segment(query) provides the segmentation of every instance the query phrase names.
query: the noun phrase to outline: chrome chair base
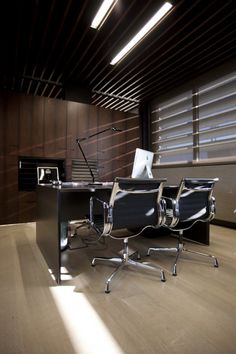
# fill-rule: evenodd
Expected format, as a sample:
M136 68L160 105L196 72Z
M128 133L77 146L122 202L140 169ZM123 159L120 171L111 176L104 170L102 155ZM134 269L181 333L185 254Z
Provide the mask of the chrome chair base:
M128 266L135 266L141 268L139 269L154 270L159 270L162 283L166 281L164 271L158 266L152 266L145 263L138 262L134 260L135 255L137 260L140 260L141 258L138 252L135 252L131 255L129 255L128 248L128 243L126 240L124 241L125 247L122 256L123 257L94 257L92 261L91 265L94 266L96 265L96 261L106 261L114 263L118 263L118 265L116 268L107 279L105 282L105 293L110 293L110 286L111 282L114 277L123 267Z
M75 250L87 247L92 244L96 244L99 242L103 244L105 243L105 240L100 231L93 223L91 223L89 219L82 219L69 224L68 240L67 245L67 249L71 250ZM93 240L90 234L86 239L85 237L81 238L81 236L79 232L78 231L83 228L85 228L88 230L93 230L96 237ZM72 240L76 238L77 238L78 247L73 247L72 244L73 244Z
M191 250L184 248L184 244L183 243L179 243L177 247L169 247L171 248L165 247L152 247L148 249L147 256L150 256L150 252L153 251L157 251L163 252L161 251L168 252L175 252L177 253L176 256L172 269L172 275L175 276L177 275L177 262L182 252L190 253L213 259L214 267L218 268L219 266L219 264L217 258L214 256L213 255L200 252Z
M87 226L87 220L80 220L73 222L69 223L68 241L67 248L70 250L76 250L81 248L86 247L80 239L80 245L76 247L72 247L72 239L75 239L78 235L77 231L82 228L86 226Z

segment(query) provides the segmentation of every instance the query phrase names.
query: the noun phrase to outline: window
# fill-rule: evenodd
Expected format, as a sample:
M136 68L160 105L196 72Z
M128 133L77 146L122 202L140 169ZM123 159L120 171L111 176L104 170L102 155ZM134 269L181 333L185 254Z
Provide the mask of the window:
M54 180L59 178L60 180L65 181L65 166L64 168L65 163L64 159L39 158L35 157L19 156L18 159L18 187L19 191L32 191L36 190L36 188L38 181L38 177L43 175L49 180ZM48 170L46 174L37 174L40 168ZM59 171L59 176L58 174Z
M152 150L155 154L154 161L154 165L175 164L183 164L215 161L223 158L236 159L236 72L235 72L220 78L205 85L199 86L193 90L189 90L177 96L153 105L151 109L151 138Z
M85 161L80 159L75 159L77 160L72 160L72 182L88 181L92 181L92 178L91 173ZM89 167L91 168L95 181L97 181L99 180L98 171L98 165L96 160L88 160Z
M199 87L198 97L199 95L199 160L213 159L227 157L235 157L236 153L236 75L230 75L202 87Z
M172 163L190 161L192 160L192 97L191 90L177 97L159 104L158 108L152 112L152 150L155 154L155 158L154 163L160 164L161 163Z

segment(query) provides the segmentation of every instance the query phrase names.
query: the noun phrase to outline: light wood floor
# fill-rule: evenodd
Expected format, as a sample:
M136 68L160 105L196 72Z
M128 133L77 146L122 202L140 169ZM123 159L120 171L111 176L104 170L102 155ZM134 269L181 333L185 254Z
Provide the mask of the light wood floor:
M161 282L158 274L127 269L122 271L112 285L112 293L104 294L104 280L114 268L106 265L99 265L94 268L89 265L93 255L115 255L120 249L120 242L107 240L106 245L94 245L74 251L63 252L64 279L61 286L56 285L49 274L46 264L35 242L35 223L0 227L0 336L0 354L74 354L163 354L167 353L174 354L231 354L236 353L236 231L211 225L211 246L188 245L192 248L212 253L218 256L220 267L215 269L208 260L184 256L179 262L178 277L171 276L170 272L173 256L153 255L147 260L163 266L166 272L167 283ZM172 244L176 240L168 237L160 237L153 239L139 237L130 242L132 249L139 248L144 256L148 247L152 245Z

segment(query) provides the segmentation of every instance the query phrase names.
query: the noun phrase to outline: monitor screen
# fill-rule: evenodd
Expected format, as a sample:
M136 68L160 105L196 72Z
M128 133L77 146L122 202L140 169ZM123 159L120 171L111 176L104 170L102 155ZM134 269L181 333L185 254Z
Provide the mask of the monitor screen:
M131 177L134 178L153 178L152 171L151 172L154 154L153 152L137 148L135 154L134 160L132 173Z
M45 167L37 167L37 174L38 184L41 184L52 183L52 181L58 181L59 179L58 167L55 167L47 166Z

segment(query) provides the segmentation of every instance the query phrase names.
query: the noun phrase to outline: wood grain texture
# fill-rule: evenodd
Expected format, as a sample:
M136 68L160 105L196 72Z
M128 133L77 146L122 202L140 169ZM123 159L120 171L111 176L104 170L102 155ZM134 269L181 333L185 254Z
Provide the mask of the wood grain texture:
M235 230L211 225L211 246L201 246L192 243L191 248L210 252L218 256L220 267L215 269L205 260L186 256L180 260L178 277L172 277L169 272L174 256L153 256L149 261L160 264L165 268L167 283L161 283L158 275L129 269L123 270L113 282L110 294L104 294L104 280L113 270L113 266L99 265L94 268L89 265L93 255L117 255L120 250L121 242L110 240L104 245L99 244L63 253L64 279L61 286L56 286L49 274L44 260L35 242L35 223L0 227L0 273L1 293L0 327L1 333L0 352L12 354L76 354L148 354L188 354L192 353L201 354L234 354L236 345L235 329L236 325L236 308L235 295L236 291L235 272L236 243ZM141 237L130 242L131 249L139 248L144 262L147 249L155 240ZM162 236L154 242L174 244L175 239ZM85 229L81 237L94 239Z
M76 143L76 137L85 137L114 125L125 130L121 132L109 132L82 143L87 158L98 160L99 176L102 181L111 181L117 176L129 176L131 167L127 165L127 154L133 159L135 148L140 146L139 131L135 131L136 137L135 144L128 144L126 132L126 119L130 116L125 113L111 111L111 110L86 104L34 96L0 93L0 180L2 188L0 192L0 224L14 223L18 222L35 221L36 213L36 207L35 198L23 196L18 190L18 157L21 156L65 159L66 175L67 181L71 180L71 160L82 158L81 153ZM133 126L137 126L137 117L132 122Z

